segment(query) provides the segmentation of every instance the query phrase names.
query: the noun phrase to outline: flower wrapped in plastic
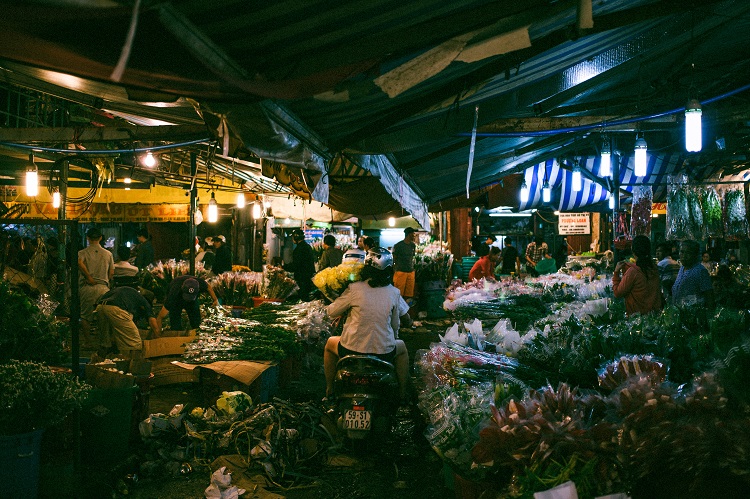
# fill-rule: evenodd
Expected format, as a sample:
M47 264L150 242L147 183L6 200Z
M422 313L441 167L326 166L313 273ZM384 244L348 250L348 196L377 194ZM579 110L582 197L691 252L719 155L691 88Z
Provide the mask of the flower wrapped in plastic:
M650 237L651 231L653 190L651 186L634 186L632 193L633 199L632 203L631 220L631 236L645 235Z
M723 237L724 233L723 216L721 201L717 192L713 186L703 186L700 193L701 205L703 217L703 229L702 234L704 239L712 237Z
M252 306L252 297L261 295L264 283L263 274L259 272L226 272L210 279L209 282L213 288L218 297L224 305L243 306Z
M687 186L687 177L684 175L668 176L667 214L666 217L666 240L690 240L695 239L696 233L700 234L700 227L694 231L693 213L697 211L690 206L693 201L695 196Z
M453 261L453 255L449 252L447 243L443 242L434 241L428 244L417 246L415 254L415 281L421 283L431 281L440 281L446 284L451 276L451 272Z
M352 282L361 281L361 271L365 264L358 262L346 262L334 267L327 268L317 273L312 280L314 285L331 301L335 300L348 286Z
M282 267L267 265L264 269L264 287L261 295L265 298L277 299L282 302L298 289L298 285Z
M743 240L748 238L748 224L744 192L741 185L734 185L723 188L724 198L725 239L729 240Z
M184 275L189 275L189 262L184 260L177 261L174 258L166 261L160 261L147 267L147 271L140 273L141 277L140 286L154 293L155 297L158 301L163 301L166 296L168 287L174 278ZM209 279L209 271L205 270L204 266L202 262L195 263L195 276L204 279Z

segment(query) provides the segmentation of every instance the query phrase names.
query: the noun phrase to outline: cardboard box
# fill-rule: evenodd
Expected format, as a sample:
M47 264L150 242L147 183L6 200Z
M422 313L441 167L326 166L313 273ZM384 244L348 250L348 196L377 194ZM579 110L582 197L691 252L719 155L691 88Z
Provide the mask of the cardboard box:
M144 340L143 345L142 356L145 358L150 358L171 355L182 355L185 351L185 345L195 340L196 336L197 335L193 334L189 336L163 337L152 340Z
M151 381L152 386L159 386L182 383L196 383L200 380L198 370L184 368L175 364L180 357L161 357L153 359L151 369L155 377Z
M173 362L173 364L182 368L199 372L202 389L204 403L209 406L214 404L223 391L243 391L252 397L255 402L268 402L274 397L278 388L279 368L277 364L267 361L221 361L208 364L197 365L178 362Z

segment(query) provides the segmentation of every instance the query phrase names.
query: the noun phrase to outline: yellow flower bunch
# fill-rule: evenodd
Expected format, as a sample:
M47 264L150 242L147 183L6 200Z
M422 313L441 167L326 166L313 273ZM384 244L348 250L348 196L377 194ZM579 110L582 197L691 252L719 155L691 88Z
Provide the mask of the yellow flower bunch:
M332 300L339 296L345 290L349 283L361 280L360 274L364 264L358 262L356 263L347 262L334 267L327 268L317 273L312 280L316 287L328 298Z

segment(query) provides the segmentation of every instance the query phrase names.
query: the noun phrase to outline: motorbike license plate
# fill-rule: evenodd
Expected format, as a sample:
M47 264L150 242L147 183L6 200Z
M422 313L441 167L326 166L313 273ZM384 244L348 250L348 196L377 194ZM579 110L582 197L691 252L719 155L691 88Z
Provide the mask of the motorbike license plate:
M344 415L344 428L350 430L370 430L371 412L363 410L347 410Z

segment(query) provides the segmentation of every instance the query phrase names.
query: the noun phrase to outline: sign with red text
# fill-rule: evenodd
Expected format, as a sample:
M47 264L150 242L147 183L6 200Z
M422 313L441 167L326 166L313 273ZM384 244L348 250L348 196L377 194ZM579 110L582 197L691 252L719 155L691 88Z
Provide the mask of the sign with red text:
M587 235L591 233L590 224L590 213L560 213L558 217L558 231L560 235Z

